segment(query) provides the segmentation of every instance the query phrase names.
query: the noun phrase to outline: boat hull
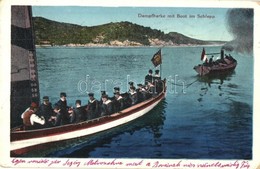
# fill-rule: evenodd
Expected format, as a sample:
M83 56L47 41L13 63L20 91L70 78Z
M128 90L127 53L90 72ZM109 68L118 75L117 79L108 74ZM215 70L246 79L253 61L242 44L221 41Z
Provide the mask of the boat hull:
M200 76L216 74L220 74L225 73L232 71L236 68L237 64L237 61L231 62L228 60L225 61L229 64L220 64L222 63L215 65L211 66L199 65L195 66L194 69Z
M45 146L48 144L71 139L76 138L88 136L110 129L120 126L136 119L146 114L156 106L165 96L165 91L164 91L157 96L145 101L123 110L121 112L115 113L109 116L100 117L100 118L89 121L82 122L77 124L73 124L56 127L36 130L22 131L13 131L11 134L11 155L16 155L23 154L32 150L38 148Z

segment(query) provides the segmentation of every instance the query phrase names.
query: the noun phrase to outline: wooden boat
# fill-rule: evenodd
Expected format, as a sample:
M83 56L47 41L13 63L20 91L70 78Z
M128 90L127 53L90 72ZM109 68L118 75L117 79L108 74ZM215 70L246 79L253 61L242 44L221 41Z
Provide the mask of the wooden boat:
M237 61L231 61L227 59L224 59L226 63L227 64L223 63L221 63L210 65L212 66L200 64L194 67L194 70L201 76L202 76L210 74L219 74L231 71L235 69L237 65Z
M26 153L33 149L53 143L61 141L68 140L75 138L83 137L88 136L122 125L134 120L146 114L156 106L161 100L165 98L166 92L166 81L164 78L163 83L163 88L162 92L155 96L149 99L118 112L111 115L105 116L95 119L75 124L70 124L56 127L25 131L22 127L13 128L11 131L11 155L17 155Z
M221 53L209 53L212 55L217 54L221 54L221 58L223 59L219 59L215 61L212 61L212 59L208 62L205 51L204 47L201 56L201 60L206 61L202 64L200 64L196 66L195 65L193 69L201 76L207 75L212 74L210 75L226 73L232 71L236 68L237 64L237 62L231 55L227 56L224 59L224 52L225 51L221 50Z

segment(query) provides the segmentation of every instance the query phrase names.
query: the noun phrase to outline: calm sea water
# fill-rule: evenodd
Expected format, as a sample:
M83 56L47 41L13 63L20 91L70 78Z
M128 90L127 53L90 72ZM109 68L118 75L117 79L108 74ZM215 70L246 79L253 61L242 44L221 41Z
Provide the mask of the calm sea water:
M253 85L253 55L231 53L238 61L238 65L234 72L225 76L210 78L200 78L193 69L194 65L200 63L200 55L203 47L188 47L168 48L162 48L163 61L162 70L162 76L167 78L168 89L166 99L148 114L143 117L125 125L96 135L89 138L82 138L59 145L45 152L34 152L36 156L88 158L92 157L103 158L173 158L202 159L252 159L252 127ZM37 48L38 65L41 97L48 95L53 104L58 101L60 92L66 92L69 106L74 106L75 99L81 99L84 105L88 101L87 92L94 92L96 97L100 99L100 90L105 90L112 96L113 86L119 86L123 92L128 88L128 82L143 83L144 77L149 69L154 67L151 62L152 55L157 52L158 48L147 47L135 48L56 48ZM205 47L207 53L220 51L220 47Z

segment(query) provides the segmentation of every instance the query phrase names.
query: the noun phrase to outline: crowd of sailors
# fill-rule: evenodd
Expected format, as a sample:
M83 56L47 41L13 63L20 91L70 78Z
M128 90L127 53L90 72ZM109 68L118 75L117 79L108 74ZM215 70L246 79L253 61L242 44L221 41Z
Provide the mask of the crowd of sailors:
M136 104L146 100L162 92L164 84L160 77L159 70L155 70L155 74L153 76L153 72L151 69L145 77L145 84L137 84L136 88L134 82L129 82L129 88L128 92L121 93L119 87L114 87L114 97L109 97L105 91L101 91L101 96L100 100L96 99L93 93L88 93L89 99L87 105L82 105L81 100L75 100L75 107L69 107L67 104L67 96L65 92L60 92L60 99L52 107L52 103L50 103L48 96L44 96L41 104L39 107L36 103L32 102L31 106L22 113L21 117L23 120L24 128L27 130L34 129L45 128L63 125L82 122L88 120L90 120L104 116L110 115L132 106Z

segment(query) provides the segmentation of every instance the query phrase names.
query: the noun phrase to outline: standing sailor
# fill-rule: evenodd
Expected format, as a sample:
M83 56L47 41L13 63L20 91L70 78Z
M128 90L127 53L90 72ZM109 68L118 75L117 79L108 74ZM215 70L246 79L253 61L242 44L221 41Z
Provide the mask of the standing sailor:
M70 107L67 106L66 93L62 92L60 94L60 99L56 104L60 107L61 111L60 109L61 119L61 124L63 125L68 124L70 123L70 119L71 117L68 111L68 108Z
M161 78L159 72L159 70L155 70L155 74L153 78L154 79L155 93L157 93L157 94L161 92L163 87L162 84Z
M153 81L153 76L152 75L153 71L151 69L147 72L149 73L145 76L145 85L149 84L150 82L152 85Z

